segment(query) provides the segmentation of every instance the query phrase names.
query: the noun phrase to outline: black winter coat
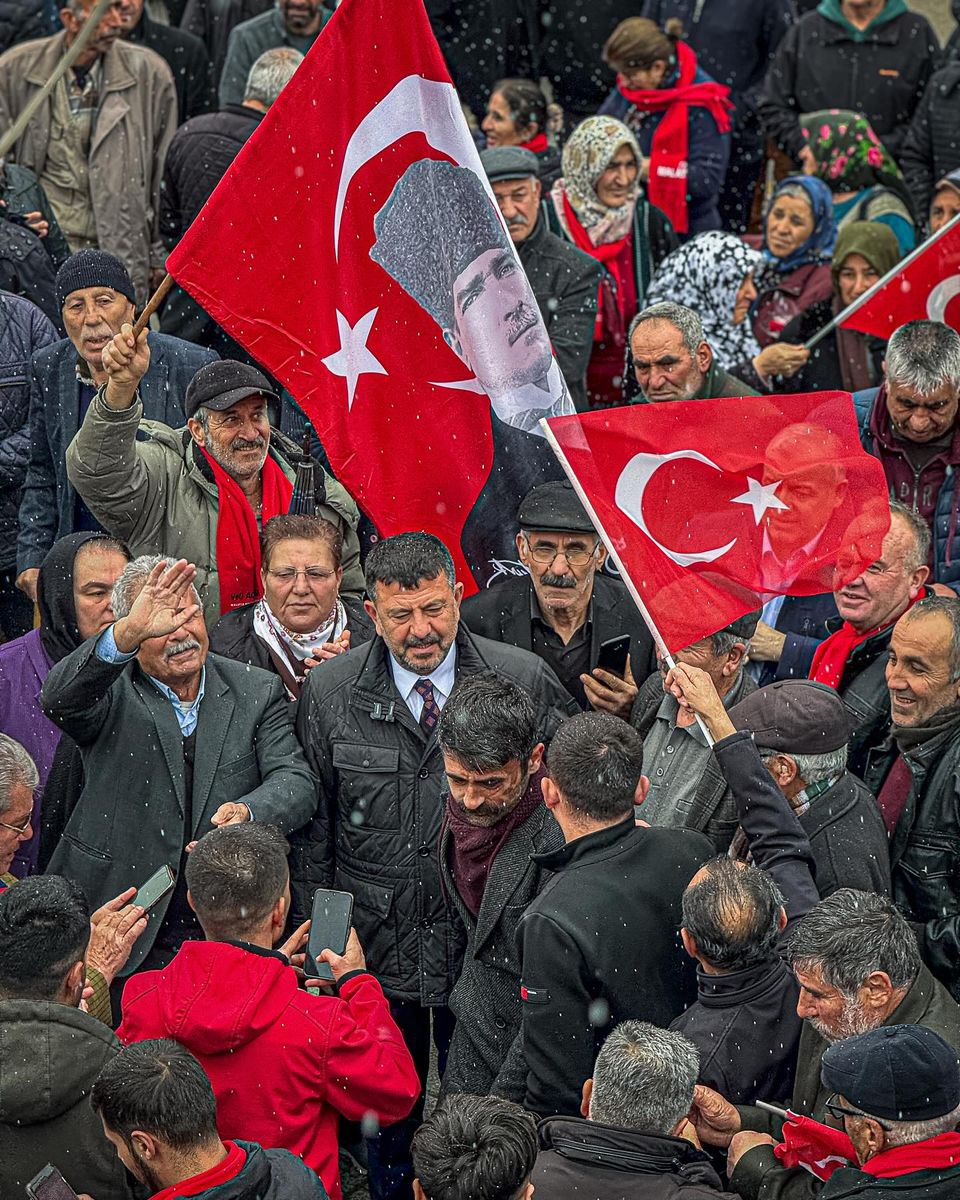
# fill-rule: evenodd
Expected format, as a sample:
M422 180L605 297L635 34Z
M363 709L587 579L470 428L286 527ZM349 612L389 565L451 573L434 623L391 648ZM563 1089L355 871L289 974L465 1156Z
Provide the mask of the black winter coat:
M861 780L847 771L834 786L814 799L809 810L800 817L800 822L810 841L813 852L815 879L822 898L843 887L889 895L891 890L889 845L885 826L875 797Z
M40 237L27 227L22 217L9 218L0 217L0 290L24 297L36 306L60 330L61 318L56 298L55 269Z
M960 1166L940 1170L932 1169L917 1171L890 1178L879 1178L856 1168L842 1168L834 1173L819 1194L821 1200L954 1200L960 1193ZM918 1145L917 1151L922 1157L922 1150Z
M796 162L805 142L801 132L799 115L823 109L848 109L863 113L890 153L897 158L910 121L936 65L939 53L938 42L926 18L907 11L870 30L863 39L856 42L845 28L816 11L807 14L786 33L772 62L759 112L765 132Z
M521 919L519 933L522 949L523 1044L528 1070L524 1107L541 1116L578 1114L583 1082L592 1075L595 1059L606 1037L619 1022L632 1017L665 1027L695 999L695 968L680 944L681 896L695 873L716 852L707 837L689 830L637 827L632 810L626 820L580 837L553 853L536 856L541 868L555 873Z
M180 28L192 34L201 40L209 53L213 94L215 94L226 56L230 32L237 25L271 8L271 0L187 0L180 24Z
M554 1200L670 1200L718 1200L731 1194L723 1190L720 1179L706 1154L682 1138L649 1134L569 1117L556 1117L541 1122L538 1130L539 1152L531 1179L536 1193Z
M937 182L960 165L960 62L952 60L933 75L914 114L902 146L899 160L919 218L926 219Z
M890 705L885 673L888 649L893 625L877 633L852 650L845 667L838 691L854 723L854 733L848 745L848 769L860 778L867 779L867 766L874 749L885 741L890 727ZM839 617L826 622L830 635L841 627L843 620Z
M158 54L169 66L173 75L178 103L179 124L208 111L214 106L210 75L210 66L207 50L200 38L192 33L154 21L144 12L138 25L131 31L128 40L133 43L143 45Z
M29 460L29 363L33 352L58 341L56 330L37 307L21 297L0 290L0 572L15 569L18 520L22 489Z
M452 925L439 873L438 844L446 785L435 729L429 738L414 719L394 684L384 641L379 636L365 646L352 650L309 674L298 704L297 732L319 782L320 799L314 821L295 838L292 868L295 913L300 921L309 915L313 891L319 886L340 888L354 894L354 922L368 961L388 997L434 1006L445 1005L458 975L461 944ZM472 636L462 623L457 635L456 679L493 668L530 691L538 714L540 740L549 742L561 721L578 710L553 673L533 654Z
M842 376L839 343L836 329L817 343L808 360L793 377L778 379L776 391L793 394L808 391L833 390L846 390ZM816 303L791 319L784 328L779 340L792 345L801 345L830 322L834 315L832 298ZM862 339L865 345L872 376L869 386L877 386L883 380L882 363L887 344L883 339L849 330L847 336Z
M42 0L0 0L0 53L4 52L15 44L29 40L48 36L59 31L59 24L55 24L53 16L53 6Z
M52 262L54 270L58 270L71 252L67 241L59 225L52 206L36 174L28 168L15 163L4 162L0 182L0 198L5 202L7 215L25 217L27 213L40 212L49 225L48 233L40 240ZM59 311L55 324L59 324Z
M247 1158L239 1174L207 1191L193 1193L194 1200L328 1200L328 1195L319 1177L296 1156L284 1149L265 1149L257 1144L239 1140L235 1143L246 1152Z

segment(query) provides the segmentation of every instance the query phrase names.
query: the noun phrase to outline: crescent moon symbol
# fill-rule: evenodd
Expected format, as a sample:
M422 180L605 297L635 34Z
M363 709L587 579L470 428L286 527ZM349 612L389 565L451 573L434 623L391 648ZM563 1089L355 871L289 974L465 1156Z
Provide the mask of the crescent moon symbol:
M960 293L960 275L953 275L937 284L931 291L927 300L927 314L929 319L934 321L943 322L946 308L950 301Z
M625 466L618 479L614 498L617 505L665 555L680 566L687 567L700 562L712 562L726 554L738 542L736 537L722 547L691 553L673 551L662 545L649 531L643 511L643 503L645 490L656 471L667 462L684 459L700 462L718 471L722 470L716 464L698 452L691 450L681 450L670 454L658 455L641 453L633 456Z
M425 79L417 75L409 75L396 84L387 96L370 110L353 132L345 150L337 196L333 226L335 255L339 258L339 234L347 190L355 175L366 162L409 133L423 132L433 148L447 155L459 166L470 167L478 176L494 200L472 139L464 136L466 129L452 84Z

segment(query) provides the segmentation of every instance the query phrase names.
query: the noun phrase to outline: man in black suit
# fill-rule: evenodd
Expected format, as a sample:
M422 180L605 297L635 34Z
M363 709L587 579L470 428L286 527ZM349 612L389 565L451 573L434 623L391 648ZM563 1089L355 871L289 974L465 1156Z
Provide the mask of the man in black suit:
M473 633L532 651L546 661L579 704L627 718L637 694L636 680L645 680L656 668L653 640L624 584L600 572L608 555L576 493L567 480L542 484L532 489L521 502L517 516L520 531L515 538L521 565L527 570L521 577L507 579L469 598L462 606L463 621ZM602 642L625 635L630 636L630 652L624 677L596 667Z

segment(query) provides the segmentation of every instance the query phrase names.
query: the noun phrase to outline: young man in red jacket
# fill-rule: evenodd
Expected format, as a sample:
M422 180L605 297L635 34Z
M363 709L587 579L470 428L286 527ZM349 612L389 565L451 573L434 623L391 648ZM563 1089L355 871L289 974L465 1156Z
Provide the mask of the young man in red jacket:
M199 840L189 857L186 871L189 899L208 940L185 942L167 968L130 977L123 994L123 1019L117 1034L125 1044L147 1038L172 1038L195 1054L209 1076L216 1096L221 1136L289 1149L319 1174L332 1199L339 1200L338 1131L340 1116L355 1122L371 1114L384 1125L407 1116L421 1090L415 1067L378 982L367 972L360 943L352 929L344 955L323 952L336 980L335 995L304 991L288 958L303 946L309 922L278 949L290 904L287 842L275 828L254 822L218 829Z

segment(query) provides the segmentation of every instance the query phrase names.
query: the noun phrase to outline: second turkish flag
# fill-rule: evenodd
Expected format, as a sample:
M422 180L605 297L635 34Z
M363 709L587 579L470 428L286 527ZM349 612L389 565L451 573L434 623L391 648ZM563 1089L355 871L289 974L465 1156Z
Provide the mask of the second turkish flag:
M878 557L889 522L887 488L881 464L862 450L852 406L847 393L827 392L765 398L723 399L632 406L546 421L554 448L589 509L625 579L670 652L686 647L760 606L771 595L811 595L830 591L855 577Z

